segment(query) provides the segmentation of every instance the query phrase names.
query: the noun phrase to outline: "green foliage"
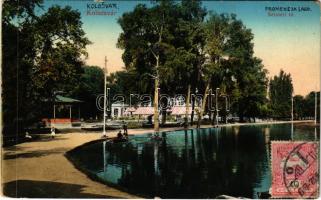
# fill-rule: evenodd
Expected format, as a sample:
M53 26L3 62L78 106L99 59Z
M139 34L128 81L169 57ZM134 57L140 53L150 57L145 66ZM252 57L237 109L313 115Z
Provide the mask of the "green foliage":
M81 56L87 56L86 49L86 45L90 44L89 40L85 37L85 34L81 27L82 23L80 19L80 12L71 9L71 7L60 8L59 6L55 6L48 9L48 11L40 17L34 25L36 30L33 34L36 42L36 55L35 59L36 63L32 72L32 80L37 90L44 96L48 96L56 90L61 90L69 94L73 89L73 85L79 80L79 76L82 72L83 62Z
M25 21L32 20L37 17L34 13L34 8L37 7L41 7L43 0L4 0L2 6L2 23L8 26L9 25L14 23L16 24L17 22L22 23Z
M80 79L78 83L79 84L73 84L73 89L71 92L71 96L84 102L81 105L81 117L86 119L91 118L95 119L101 117L102 112L98 111L96 106L96 102L97 96L103 93L104 89L104 73L102 69L100 67L96 66L86 66L82 67L83 71L84 72L80 75Z
M314 90L304 97L300 95L298 95L294 96L293 100L294 110L294 118L297 119L306 119L304 118L314 119L315 115L315 95L317 95L317 119L319 122L320 116L319 114L320 110L320 92L315 93Z
M203 19L206 13L200 6L200 2L183 1L182 5L171 1L161 1L151 8L148 8L144 5L138 5L132 12L126 13L119 19L119 23L123 30L119 37L117 46L124 50L123 58L126 68L130 73L134 73L139 81L136 84L138 90L143 93L146 92L153 93L153 82L147 74L151 74L155 75L159 72L161 88L163 93L170 93L177 92L183 88L187 89L186 79L190 80L194 77L197 70L197 65L199 61L199 47L203 41L202 32L199 24ZM160 55L160 65L156 73L155 64L156 61L153 52ZM159 30L162 26L162 39L161 43L158 42L159 36Z
M36 105L32 98L33 96L31 91L29 71L32 69L33 63L34 50L33 45L34 41L29 37L30 25L36 18L32 9L42 2L38 0L22 1L12 0L14 1L7 1L3 2L2 19L2 50L4 52L2 59L2 84L3 132L4 135L10 134L14 134L21 131L24 125L30 123L35 117L34 109L37 109Z
M290 74L286 74L283 70L281 70L278 76L274 76L270 81L269 87L270 102L271 109L273 110L273 117L278 118L290 118L291 116L291 100L293 92L293 88L291 75Z
M250 117L265 115L266 111L266 102L267 72L263 67L261 60L253 56L253 35L235 15L211 13L205 23L206 10L201 7L201 3L196 1L183 1L179 4L171 1L160 1L150 8L140 4L131 12L126 13L118 20L123 31L118 38L118 47L124 50L123 58L127 72L140 81L135 84L136 91L140 93L149 92L153 94L153 82L147 74L158 74L160 78L160 87L162 93L170 94L185 93L190 84L194 93L197 87L199 92L203 93L207 84L210 84L210 88L221 87L221 94L228 95L232 105L233 112L237 112L241 117L245 116ZM155 71L155 59L152 52L157 52L160 56L160 67ZM158 44L158 29L162 24L163 32L162 42Z
M299 95L297 95L293 97L294 107L294 117L295 119L299 119L305 116L306 104L307 103L303 96Z
M37 6L41 6L42 1L38 0L26 1L14 1L5 1L3 5L3 19L2 23L3 43L3 49L5 53L3 59L3 104L4 111L3 116L5 126L3 132L6 134L14 134L22 131L25 126L30 124L42 117L43 112L48 112L48 108L49 104L44 104L44 102L52 99L53 91L62 90L67 94L71 94L82 72L82 56L86 56L86 46L90 43L81 27L80 13L68 7L62 8L56 6L49 8L47 12L40 16L34 15L34 10Z
M133 71L117 71L119 72L111 73L107 78L107 87L111 89L110 91L110 95L113 96L117 95L118 94L123 94L127 95L132 94L139 94L140 92L139 88L137 88L137 83L141 82L140 81L137 77L138 77L136 73Z
M253 56L253 42L252 44L253 35L250 30L243 25L242 21L238 20L234 14L229 15L224 13L220 15L211 13L209 19L205 24L207 32L207 42L205 48L207 59L203 67L203 78L210 81L212 85L211 88L220 88L222 94L230 96L233 111L238 113L242 121L243 116L250 117L261 116L266 102L266 90L267 80L266 76L267 72L262 64L261 60Z

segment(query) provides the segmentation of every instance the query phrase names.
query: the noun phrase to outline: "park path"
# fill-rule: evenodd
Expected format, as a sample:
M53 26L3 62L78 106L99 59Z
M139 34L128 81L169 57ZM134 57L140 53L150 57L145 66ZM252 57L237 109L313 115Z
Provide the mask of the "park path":
M74 165L65 157L65 153L70 150L85 143L102 138L100 133L94 133L74 132L76 133L57 134L54 140L47 135L43 135L40 140L18 144L14 146L2 148L1 172L3 193L5 196L16 197L58 198L140 198L138 197L94 181L89 178L83 173L74 167ZM141 134L153 131L152 129L130 129L128 134ZM108 132L108 136L112 137L116 135L117 131ZM176 130L180 128L167 128L160 131ZM232 126L239 125L247 125L245 124L235 124ZM269 123L256 123L259 124L271 124ZM210 126L201 126L205 128Z
M40 140L18 144L10 147L6 147L2 149L2 182L3 192L4 196L17 197L58 198L140 198L138 197L100 183L93 181L77 169L74 166L65 156L66 152L78 146L91 141L101 139L101 133L82 133L75 133L57 134L55 138L51 139L48 135L43 135ZM129 134L140 134L148 132L152 132L152 129L137 129L135 130L129 130ZM116 136L116 131L108 132L108 136L112 137ZM164 130L174 130L172 129L161 129Z

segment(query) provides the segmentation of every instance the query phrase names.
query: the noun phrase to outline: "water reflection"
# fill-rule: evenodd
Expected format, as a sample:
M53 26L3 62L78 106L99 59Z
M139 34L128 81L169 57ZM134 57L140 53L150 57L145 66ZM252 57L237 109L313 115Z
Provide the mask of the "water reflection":
M130 137L130 142L121 144L114 144L103 142L85 146L78 151L73 153L73 157L86 168L107 183L112 183L124 188L132 193L144 195L148 197L175 198L213 198L222 194L255 198L258 192L268 191L271 184L270 163L270 140L288 140L292 138L291 123L281 125L259 126L246 126L224 127L207 129L178 131L171 133L162 133L162 141L151 140L151 134ZM318 129L308 128L303 129L294 127L293 140L314 140Z

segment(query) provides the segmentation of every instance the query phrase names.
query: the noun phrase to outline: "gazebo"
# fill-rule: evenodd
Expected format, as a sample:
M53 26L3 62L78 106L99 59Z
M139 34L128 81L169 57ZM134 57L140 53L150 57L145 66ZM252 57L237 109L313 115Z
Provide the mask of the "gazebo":
M74 122L80 122L81 117L80 114L80 103L82 103L82 101L75 99L58 95L57 94L52 102L53 104L53 115L47 119L43 119L43 120L46 124L47 128L52 126L57 127L72 127Z

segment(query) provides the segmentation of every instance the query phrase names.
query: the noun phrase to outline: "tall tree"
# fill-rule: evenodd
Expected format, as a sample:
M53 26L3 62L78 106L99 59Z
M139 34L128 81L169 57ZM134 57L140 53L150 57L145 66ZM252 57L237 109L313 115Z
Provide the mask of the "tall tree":
M304 103L305 103L303 108L303 116L314 119L315 113L315 95L317 95L317 109L316 107L317 115L317 120L319 123L320 119L320 92L318 91L313 91L306 95L304 99ZM294 102L294 106L296 103L297 102Z
M83 68L83 72L80 76L80 80L79 80L78 84L73 84L74 88L71 92L71 94L73 97L83 101L81 105L82 117L87 119L90 118L94 119L99 117L102 113L97 110L96 103L97 96L101 94L104 89L104 73L102 69L100 67L96 66L84 66Z
M123 59L127 70L132 70L137 72L137 76L142 80L146 80L146 77L153 80L153 85L148 80L146 83L153 86L153 90L149 86L149 91L154 93L154 128L157 132L159 128L158 123L158 114L159 116L158 107L159 89L163 79L162 74L166 71L164 68L164 64L169 57L167 56L173 47L171 42L174 38L170 30L174 28L177 5L171 1L160 1L153 8L148 8L144 5L138 5L132 12L126 13L118 20L123 30L118 40L118 47L124 49Z
M282 70L281 70L278 76L274 76L271 80L269 85L270 89L269 88L270 94L269 92L270 98L270 104L271 108L273 111L273 117L278 118L289 118L291 115L291 101L293 92L293 88L291 75L286 73Z
M226 67L223 72L224 73L222 83L226 88L226 94L230 96L232 109L238 114L242 121L244 116L254 118L260 115L260 108L266 103L267 87L267 76L266 78L267 71L264 67L261 60L258 58L254 57L253 42L253 32L245 26L241 20L237 19L235 14L230 15L229 38L226 48L226 50L228 57L228 62L226 63Z
M78 79L81 69L82 63L81 56L86 55L85 48L89 43L81 26L80 13L71 9L70 7L61 8L57 6L51 8L41 16L36 16L34 12L35 7L41 6L41 1L34 0L32 1L8 1L4 2L3 23L3 49L7 51L3 58L4 96L4 123L7 128L3 129L5 133L18 133L22 131L25 125L28 125L36 120L41 116L45 100L52 99L52 94L54 90L63 90L68 93L73 90L73 82ZM15 37L11 34L19 35L19 37ZM11 91L18 91L14 95ZM11 128L15 126L15 130Z
M33 82L37 90L45 97L52 95L55 90L62 90L66 93L70 93L73 89L73 84L79 81L79 76L82 72L83 61L82 56L87 56L86 47L91 42L85 37L85 33L82 28L80 13L68 6L64 8L57 6L52 6L46 13L39 17L35 26L36 30L33 35L36 39L37 56L35 58L35 68L31 74Z
M213 85L213 81L216 86L214 90L218 87L217 83L221 81L221 77L223 57L227 55L226 48L229 37L228 26L229 28L229 18L225 15L219 15L211 13L209 19L205 24L206 36L206 43L205 48L206 60L202 68L202 77L205 83L205 87L201 110L200 111L200 115L202 119L206 108L208 93ZM199 127L201 119L199 117L198 122ZM216 111L218 110L216 107Z
M29 124L34 118L34 111L33 106L37 105L32 100L32 95L30 85L31 80L28 72L33 68L33 57L35 56L34 45L34 41L30 36L31 26L37 18L34 12L34 8L40 6L43 0L37 0L23 1L13 0L11 1L4 1L2 5L2 49L3 53L2 62L2 100L3 132L4 135L15 134L22 131L24 124Z
M155 86L159 84L162 93L171 95L184 93L191 88L194 93L198 90L207 96L210 89L221 87L219 101L222 101L223 96L231 102L233 110L241 116L253 117L260 115L266 101L266 71L263 67L261 60L253 56L253 35L235 15L221 14L211 14L203 26L203 21L206 15L206 10L202 8L200 2L194 1L183 1L179 4L171 1L161 1L155 3L154 7L148 8L144 5L139 5L131 12L126 13L118 20L123 30L118 39L118 47L124 49L123 58L127 70L135 73L137 78L137 87L140 92L152 92L156 95ZM163 24L162 42L159 42L160 30L156 24ZM200 110L203 115L206 110L206 99ZM157 84L153 83L150 77L159 77ZM194 108L194 98L192 102L192 111ZM156 63L159 55L159 64ZM138 84L140 82L145 84Z
M267 71L263 67L261 60L253 56L253 35L250 30L245 27L242 21L238 20L234 14L220 14L212 13L206 24L207 34L207 44L205 48L207 59L202 69L204 79L206 82L204 97L212 87L214 92L218 87L220 92L217 98L228 98L232 104L232 108L238 113L241 119L245 116L254 118L260 114L260 109L265 102L266 98L266 86L267 82L266 75ZM205 109L206 98L203 102L203 106L202 113ZM225 110L224 115L228 114Z
M162 77L167 90L166 93L171 95L180 94L186 94L186 112L185 119L187 125L191 95L191 91L195 91L200 81L196 81L199 74L199 69L204 60L203 50L205 43L205 38L204 29L202 25L204 19L207 13L205 9L201 7L201 2L197 1L182 1L177 7L176 21L172 26L171 31L174 38L171 43L173 47L168 50L168 56L169 56L164 65L165 72ZM192 113L195 106L195 102L193 98L192 109Z

